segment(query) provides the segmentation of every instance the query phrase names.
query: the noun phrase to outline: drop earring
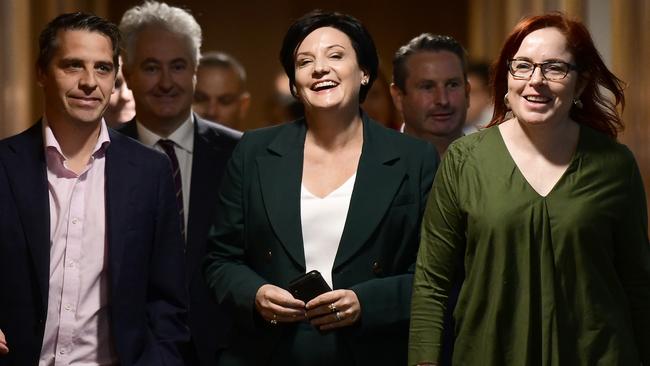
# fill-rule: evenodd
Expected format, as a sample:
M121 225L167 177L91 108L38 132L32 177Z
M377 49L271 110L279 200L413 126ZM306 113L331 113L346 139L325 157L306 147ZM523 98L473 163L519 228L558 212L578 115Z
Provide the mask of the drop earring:
M578 98L574 98L573 101L574 106L578 108L578 109L582 109L583 108L583 104L581 100Z

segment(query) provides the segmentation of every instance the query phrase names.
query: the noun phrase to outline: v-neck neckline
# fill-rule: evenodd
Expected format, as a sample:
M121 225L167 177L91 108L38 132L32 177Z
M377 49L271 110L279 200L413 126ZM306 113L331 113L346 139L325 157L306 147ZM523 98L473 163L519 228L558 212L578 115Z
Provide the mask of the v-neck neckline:
M564 182L578 160L581 151L584 138L583 130L584 130L583 126L578 125L579 129L578 135L578 139L575 150L569 163L555 183L553 185L546 195L540 194L530 183L517 164L508 147L500 130L498 124L495 128L499 141L504 153L510 161L516 172L531 192L540 199L548 199Z
M350 184L353 184L354 180L355 182L357 173L353 173L348 179L339 186L324 196L320 197L313 193L301 182L301 189L310 196L319 200L325 200L334 196L340 191L345 190L343 189L349 188Z

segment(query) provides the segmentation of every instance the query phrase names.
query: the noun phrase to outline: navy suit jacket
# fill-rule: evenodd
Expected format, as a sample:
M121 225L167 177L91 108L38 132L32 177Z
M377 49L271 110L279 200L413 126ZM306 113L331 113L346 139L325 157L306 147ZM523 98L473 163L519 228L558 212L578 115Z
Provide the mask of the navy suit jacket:
M194 142L188 223L187 228L187 248L186 257L188 286L190 294L190 302L189 323L192 339L200 365L207 366L215 366L218 349L227 345L231 321L227 311L216 303L208 290L202 271L201 264L206 252L207 234L215 216L220 183L227 163L235 146L241 137L241 133L218 124L204 120L194 115ZM139 139L135 119L121 126L119 131L132 138Z
M182 241L169 163L165 156L141 145L109 129L111 142L106 152L105 180L107 253L109 266L109 311L112 337L121 366L183 365L181 350L189 340L189 332L186 325L187 296L183 281ZM41 122L22 133L0 141L0 287L0 327L6 335L10 353L0 357L0 365L37 365L40 353L47 313L49 283L50 227L48 183Z

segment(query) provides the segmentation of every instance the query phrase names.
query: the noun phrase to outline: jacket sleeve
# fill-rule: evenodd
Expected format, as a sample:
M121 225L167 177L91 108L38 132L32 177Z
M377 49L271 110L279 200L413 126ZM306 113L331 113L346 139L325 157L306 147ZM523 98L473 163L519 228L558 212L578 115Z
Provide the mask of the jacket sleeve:
M207 285L219 303L224 304L233 310L238 324L245 326L251 330L255 328L255 296L259 288L267 282L246 264L246 256L244 236L244 194L243 183L247 168L244 163L245 151L247 144L246 134L235 149L228 164L221 186L217 207L217 218L208 235L208 253L204 262L204 269Z
M457 194L459 155L453 144L447 152L437 173L427 204L422 225L420 246L417 259L414 280L409 341L409 365L428 362L438 363L442 345L444 316L448 295L456 268L457 258L464 245L464 217L459 207Z
M628 178L628 188L625 196L628 200L615 235L616 261L617 271L626 294L630 309L631 319L636 339L637 348L643 365L650 365L650 312L650 244L648 240L647 213L646 202L643 184L638 167L630 151L629 153L631 161Z

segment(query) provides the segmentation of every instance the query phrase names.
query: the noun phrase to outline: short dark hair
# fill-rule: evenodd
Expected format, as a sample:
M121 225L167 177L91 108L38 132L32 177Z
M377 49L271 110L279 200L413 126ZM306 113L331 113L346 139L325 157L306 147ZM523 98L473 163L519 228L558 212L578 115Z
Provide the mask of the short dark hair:
M37 62L37 67L41 70L45 70L52 58L58 46L57 41L58 31L82 30L101 33L109 38L112 44L114 69L116 74L119 67L119 58L121 37L118 27L114 24L96 15L80 12L62 14L50 21L42 31L39 37L39 52Z
M304 15L292 24L285 35L279 57L282 65L289 79L289 86L293 96L297 97L295 90L295 54L299 46L308 35L318 28L331 27L341 31L348 36L356 53L357 61L361 69L367 72L369 77L368 83L361 86L359 99L360 103L364 101L367 94L377 76L379 62L375 45L370 34L360 21L349 15L333 12L324 12L320 10L315 10Z
M448 51L457 55L460 60L465 81L467 83L467 55L466 51L463 47L457 40L450 36L444 35L433 35L429 33L423 33L412 39L406 44L400 47L396 52L393 58L393 82L400 90L405 91L405 84L408 77L408 71L406 65L407 59L413 54L425 51L431 52Z
M211 51L202 54L200 60L199 67L215 67L225 69L232 69L236 73L240 80L240 83L243 89L246 82L247 77L246 72L242 64L236 59L231 55L227 53L219 51Z

